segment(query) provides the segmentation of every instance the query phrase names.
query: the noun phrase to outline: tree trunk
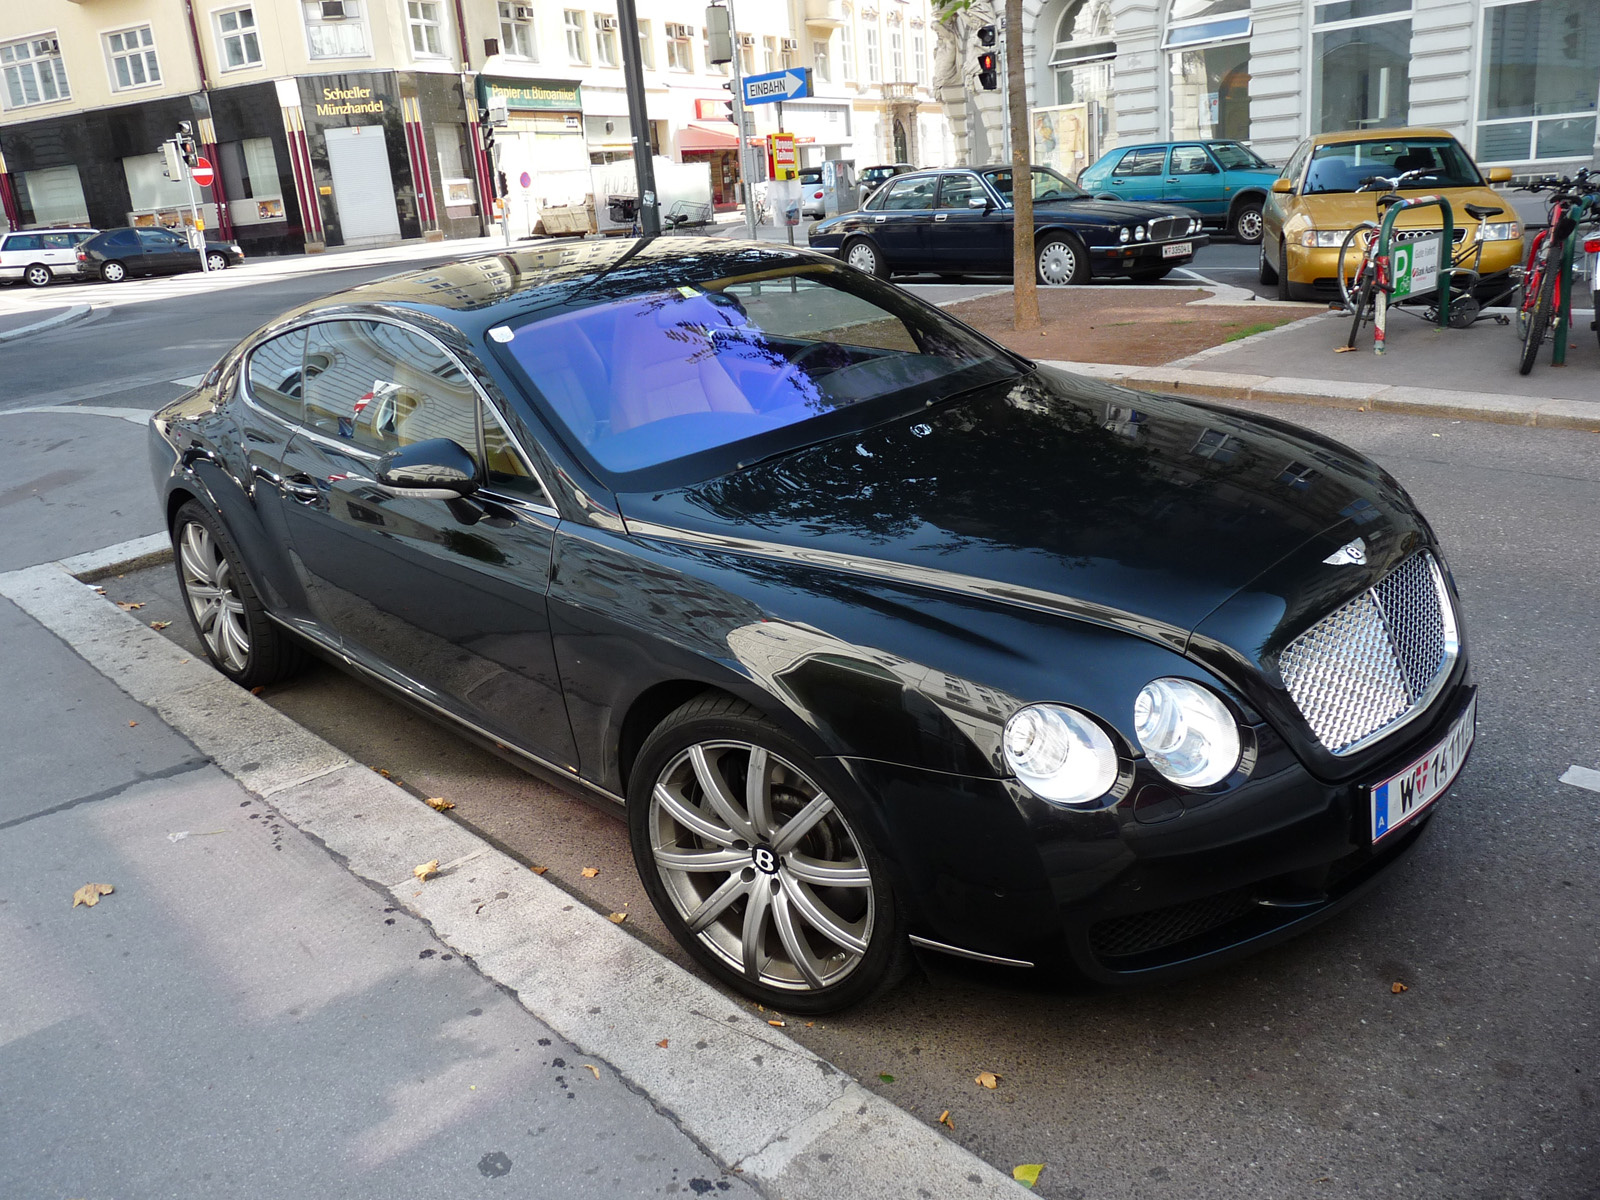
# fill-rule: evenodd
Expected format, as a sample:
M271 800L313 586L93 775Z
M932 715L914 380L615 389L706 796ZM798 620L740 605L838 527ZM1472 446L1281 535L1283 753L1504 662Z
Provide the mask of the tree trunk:
M1005 38L1006 88L1011 136L1014 225L1014 329L1020 331L1038 329L1042 324L1039 311L1034 256L1034 229L1031 172L1031 143L1025 85L1025 64L1022 34L1023 0L1005 0Z

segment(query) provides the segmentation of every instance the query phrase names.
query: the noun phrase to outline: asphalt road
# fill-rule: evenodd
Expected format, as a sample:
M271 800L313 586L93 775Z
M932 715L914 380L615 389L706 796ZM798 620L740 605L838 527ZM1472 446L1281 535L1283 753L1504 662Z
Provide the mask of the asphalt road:
M1479 740L1465 772L1416 852L1367 902L1289 945L1186 984L1110 997L1069 996L937 959L875 1006L788 1029L819 1053L931 1124L949 1109L951 1136L1000 1167L1044 1162L1038 1194L1064 1198L1371 1196L1552 1200L1600 1196L1600 1144L1595 861L1600 861L1600 794L1557 782L1570 765L1600 767L1600 713L1594 596L1600 584L1600 460L1593 435L1308 408L1283 411L1375 455L1408 486L1436 524L1462 588L1466 624L1483 691ZM452 799L455 815L603 912L628 911L627 929L675 957L634 876L621 822L542 785L331 670L317 669L265 697L362 761L390 772L419 794ZM0 410L68 395L100 405L152 405L260 320L340 281L326 275L177 302L136 306L23 343L0 344ZM85 481L61 467L46 494L62 498L91 483L134 514L150 501L142 451L122 449ZM106 582L108 592L188 638L169 567ZM25 492L7 503L6 520L39 528L39 544L93 534L97 508L54 507ZM31 467L0 443L0 469L25 482ZM984 1069L1002 1076L992 1093L973 1083Z

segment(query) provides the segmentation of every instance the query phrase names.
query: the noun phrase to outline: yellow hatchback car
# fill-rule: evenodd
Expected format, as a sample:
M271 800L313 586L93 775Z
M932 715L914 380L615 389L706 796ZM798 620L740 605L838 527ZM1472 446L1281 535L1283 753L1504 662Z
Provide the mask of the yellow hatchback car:
M1340 248L1350 230L1365 221L1382 221L1378 198L1388 190L1383 184L1358 192L1364 179L1421 170L1428 173L1406 182L1399 193L1408 197L1438 194L1452 204L1456 256L1470 252L1463 264L1481 273L1473 293L1481 300L1500 295L1509 287L1523 254L1522 230L1513 210L1488 184L1510 182L1509 168L1492 168L1486 180L1462 145L1448 131L1426 129L1354 130L1317 135L1300 143L1272 187L1263 210L1263 237L1260 245L1259 278L1263 284L1277 284L1279 299L1338 300L1340 293L1337 277ZM1442 230L1442 212L1435 206L1401 212L1394 227L1414 237L1427 230ZM1475 244L1481 244L1481 256L1470 256Z

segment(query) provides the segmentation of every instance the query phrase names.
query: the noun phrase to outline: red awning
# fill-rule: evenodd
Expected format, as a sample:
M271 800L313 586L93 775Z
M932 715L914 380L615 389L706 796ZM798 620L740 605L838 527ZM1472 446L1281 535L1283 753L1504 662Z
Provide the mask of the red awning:
M739 144L734 126L730 123L719 124L695 122L688 122L679 133L679 150L692 152L701 151L736 150Z

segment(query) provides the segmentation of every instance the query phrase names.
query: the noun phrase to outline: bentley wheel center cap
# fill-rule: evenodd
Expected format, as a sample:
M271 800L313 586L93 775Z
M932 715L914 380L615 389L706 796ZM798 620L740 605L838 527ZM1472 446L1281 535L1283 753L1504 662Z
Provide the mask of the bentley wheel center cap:
M752 860L755 866L764 873L771 875L776 874L779 868L778 858L768 846L755 846L752 851Z

